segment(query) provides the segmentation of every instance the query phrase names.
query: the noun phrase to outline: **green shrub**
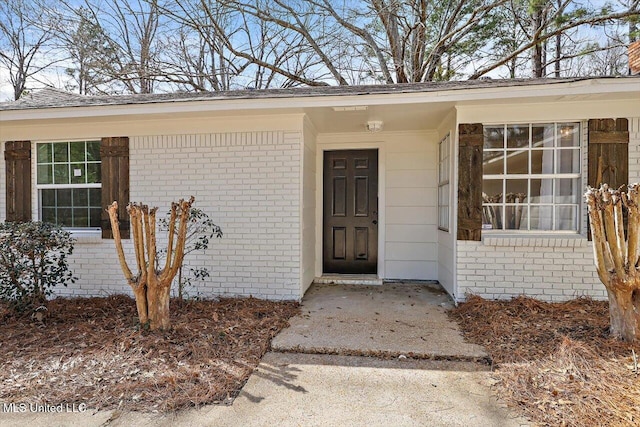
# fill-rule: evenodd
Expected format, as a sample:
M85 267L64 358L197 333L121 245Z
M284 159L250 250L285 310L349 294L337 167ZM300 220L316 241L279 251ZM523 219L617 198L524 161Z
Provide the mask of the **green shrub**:
M14 223L0 223L0 299L7 301L14 310L21 312L32 310L46 303L47 296L51 295L54 287L60 285L66 286L68 282L74 283L75 279L69 269L67 257L73 253L73 240L70 233L53 224L38 222Z

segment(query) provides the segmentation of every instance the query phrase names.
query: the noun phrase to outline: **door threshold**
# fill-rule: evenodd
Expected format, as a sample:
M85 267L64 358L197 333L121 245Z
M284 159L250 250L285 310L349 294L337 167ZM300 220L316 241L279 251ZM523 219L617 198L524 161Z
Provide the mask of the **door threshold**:
M323 274L323 275L314 279L314 283L319 284L328 284L351 285L373 285L378 286L383 284L383 280L374 274Z

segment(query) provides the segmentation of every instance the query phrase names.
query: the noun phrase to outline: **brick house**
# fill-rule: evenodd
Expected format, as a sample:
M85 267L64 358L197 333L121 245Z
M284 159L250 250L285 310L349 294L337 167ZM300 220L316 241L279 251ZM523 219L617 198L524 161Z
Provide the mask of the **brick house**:
M299 299L314 280L324 277L378 283L385 279L437 280L458 301L469 292L496 299L523 294L555 301L581 295L606 297L592 264L583 193L586 185L601 182L617 185L640 180L640 77L538 80L490 80L374 86L330 87L201 93L87 97L46 89L18 101L0 104L0 140L3 152L0 181L7 195L0 199L0 218L8 220L45 220L71 228L77 241L71 265L79 279L74 285L57 291L62 295L97 295L129 291L119 268L103 208L112 201L140 201L166 209L173 200L194 195L197 204L223 228L225 236L186 262L209 267L211 276L191 290L191 295L249 295L274 299ZM121 225L127 235L127 217L122 210Z

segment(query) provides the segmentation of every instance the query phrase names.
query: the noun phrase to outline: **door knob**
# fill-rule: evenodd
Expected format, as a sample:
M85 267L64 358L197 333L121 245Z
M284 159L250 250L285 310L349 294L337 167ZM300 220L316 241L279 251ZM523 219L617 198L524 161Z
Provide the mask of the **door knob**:
M377 224L377 220L373 220L372 222L375 226Z

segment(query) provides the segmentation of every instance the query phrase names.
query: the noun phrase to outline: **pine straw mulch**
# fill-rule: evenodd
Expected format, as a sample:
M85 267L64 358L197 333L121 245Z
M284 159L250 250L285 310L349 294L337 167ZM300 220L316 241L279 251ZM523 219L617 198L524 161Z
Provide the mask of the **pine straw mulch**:
M162 332L152 332L140 329L136 322L135 302L129 297L120 295L101 298L54 299L48 303L48 315L43 324L26 317L14 317L0 304L0 403L86 404L88 408L152 411L168 411L211 403L228 403L232 401L269 347L271 339L288 324L287 320L299 311L298 303L266 301L252 298L230 298L213 301L171 301L172 330Z
M476 296L469 296L466 301L448 314L459 323L468 341L485 346L495 364L494 376L498 395L512 406L520 408L524 415L538 425L551 426L640 426L640 381L636 355L640 354L640 345L621 342L610 337L608 332L609 324L608 303L584 298L561 303L548 303L525 297L514 298L510 301L489 301Z

